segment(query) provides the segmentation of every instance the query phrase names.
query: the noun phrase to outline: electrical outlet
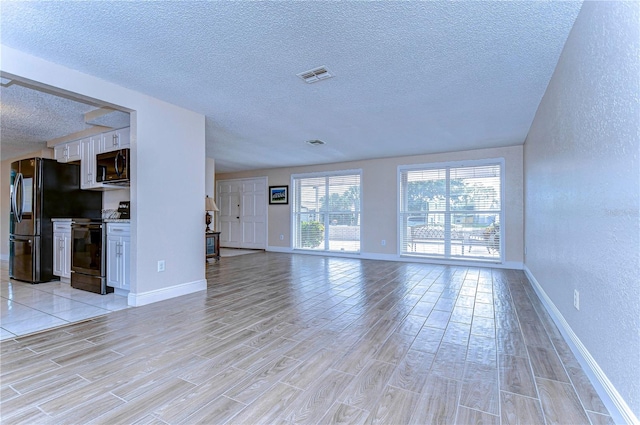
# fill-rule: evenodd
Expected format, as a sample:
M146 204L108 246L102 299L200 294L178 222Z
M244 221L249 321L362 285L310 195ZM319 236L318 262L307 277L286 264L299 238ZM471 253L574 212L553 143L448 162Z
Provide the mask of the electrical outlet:
M386 246L386 240L382 239L384 240L381 240L381 244L382 246Z
M579 309L579 292L576 288L574 291L574 306L578 311Z
M157 263L157 272L164 272L165 270L165 260L159 260Z
M279 238L281 239L279 240L284 240L284 235L282 234L280 234Z

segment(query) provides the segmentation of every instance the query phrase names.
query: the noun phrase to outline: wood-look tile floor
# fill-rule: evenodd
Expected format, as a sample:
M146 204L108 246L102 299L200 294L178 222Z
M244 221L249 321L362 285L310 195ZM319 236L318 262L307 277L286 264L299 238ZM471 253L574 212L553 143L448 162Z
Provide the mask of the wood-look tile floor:
M263 253L222 259L207 265L208 290L146 306L118 311L98 318L33 335L4 340L1 344L0 413L2 423L191 424L366 424L476 424L599 424L612 422L607 411L521 271L377 261L272 253Z

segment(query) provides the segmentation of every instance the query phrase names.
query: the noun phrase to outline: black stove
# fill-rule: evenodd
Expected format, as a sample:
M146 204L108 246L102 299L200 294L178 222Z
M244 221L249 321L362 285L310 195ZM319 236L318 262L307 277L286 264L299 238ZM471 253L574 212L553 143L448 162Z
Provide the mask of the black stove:
M72 253L71 266L71 286L74 288L88 291L100 294L105 294L113 292L113 288L106 286L106 225L102 220L92 219L73 219L71 227L72 231L72 244L71 249Z

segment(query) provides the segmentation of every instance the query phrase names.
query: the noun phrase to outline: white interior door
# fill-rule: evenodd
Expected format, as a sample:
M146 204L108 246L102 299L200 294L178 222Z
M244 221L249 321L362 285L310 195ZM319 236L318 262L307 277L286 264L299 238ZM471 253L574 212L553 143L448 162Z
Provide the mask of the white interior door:
M220 192L218 197L219 217L220 244L225 247L240 248L242 240L241 236L240 217L240 199L239 186L232 184L225 184L225 182L219 182L218 187Z
M261 178L219 181L217 182L220 231L220 243L222 247L257 249L266 249L266 231L267 219L266 215L267 189L267 181L265 176Z

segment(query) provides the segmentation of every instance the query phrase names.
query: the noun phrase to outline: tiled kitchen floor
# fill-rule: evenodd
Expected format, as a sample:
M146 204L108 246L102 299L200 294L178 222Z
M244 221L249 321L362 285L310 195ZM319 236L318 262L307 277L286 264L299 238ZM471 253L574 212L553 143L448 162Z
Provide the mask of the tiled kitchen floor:
M127 297L111 294L101 295L71 288L68 283L52 282L37 284L31 284L8 279L8 261L0 261L0 340L16 336L23 335L103 315L110 312L127 308Z

